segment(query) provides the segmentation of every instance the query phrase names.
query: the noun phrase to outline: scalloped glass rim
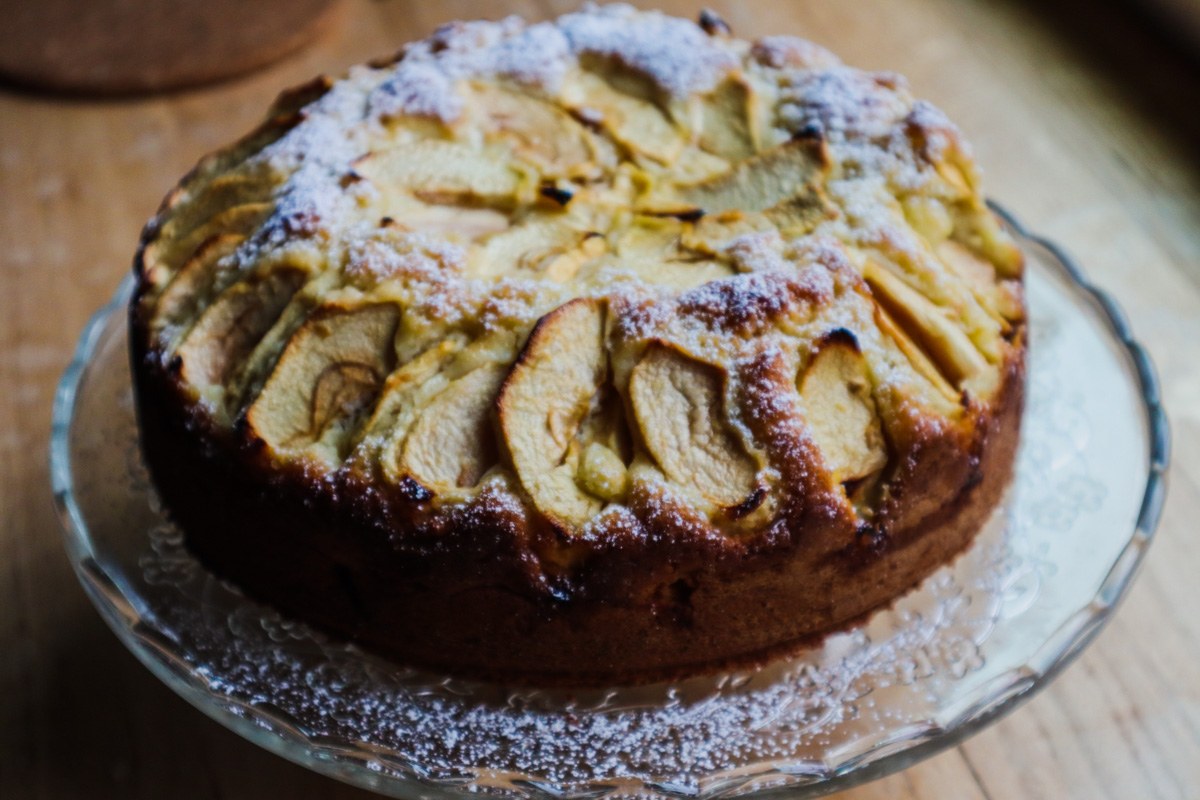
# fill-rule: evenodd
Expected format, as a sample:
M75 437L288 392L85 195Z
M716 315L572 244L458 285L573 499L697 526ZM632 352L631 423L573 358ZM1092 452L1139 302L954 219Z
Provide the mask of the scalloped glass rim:
M400 797L459 797L480 792L531 797L658 796L662 797L813 796L845 788L896 771L955 744L1019 704L1048 683L1095 637L1124 595L1154 535L1165 496L1165 477L1169 456L1169 431L1153 366L1112 297L1088 281L1079 267L1055 244L1030 233L1005 210L993 205L1031 256L1070 283L1073 291L1088 303L1128 363L1144 415L1147 474L1132 530L1089 602L1077 609L1017 666L995 676L930 719L914 724L909 722L875 737L867 750L844 750L839 760L837 742L829 742L827 755L819 760L773 759L711 770L697 780L673 781L615 775L608 779L563 781L535 775L489 772L465 764L438 772L404 755L364 741L348 741L313 733L285 710L269 703L255 702L219 691L209 667L195 664L170 631L162 629L137 588L119 570L107 570L78 498L71 445L72 426L87 368L115 315L122 315L133 285L126 277L111 301L92 316L55 394L50 452L51 481L68 553L80 581L105 620L132 652L157 676L196 707L244 737L277 754L322 773L356 785Z

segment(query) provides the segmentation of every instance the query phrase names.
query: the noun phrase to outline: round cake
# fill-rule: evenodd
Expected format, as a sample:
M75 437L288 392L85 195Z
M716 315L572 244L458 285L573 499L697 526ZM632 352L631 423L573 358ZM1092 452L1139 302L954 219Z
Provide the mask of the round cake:
M900 596L965 548L998 502L1011 475L1023 395L1025 340L1020 251L984 203L978 171L959 132L933 105L913 99L900 76L849 69L823 48L787 35L742 42L712 13L695 22L609 5L530 25L519 19L451 24L387 59L285 92L257 131L201 161L170 195L142 235L130 337L143 448L159 492L193 552L215 573L286 614L406 664L463 675L534 684L594 685L668 678L765 659L850 625Z

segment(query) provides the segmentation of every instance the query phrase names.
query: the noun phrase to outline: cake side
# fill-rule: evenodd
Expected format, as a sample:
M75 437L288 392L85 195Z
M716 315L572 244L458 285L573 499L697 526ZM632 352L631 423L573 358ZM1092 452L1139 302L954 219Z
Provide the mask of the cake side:
M995 508L1008 484L1017 445L1023 386L1021 363L1014 361L976 466L981 478L917 525L883 534L855 527L847 519L810 520L799 536L747 546L720 536L698 537L685 529L658 529L672 538L653 540L644 529L615 530L578 557L579 567L553 580L537 564L550 532L523 527L520 516L503 517L501 502L474 526L459 524L453 541L396 542L395 513L381 515L379 499L360 487L337 488L248 469L176 415L158 413L174 389L143 372L138 392L144 447L157 486L192 551L216 574L235 583L255 599L400 662L457 675L541 685L598 685L670 679L729 666L744 666L819 640L892 602L966 548ZM811 545L820 540L839 542L842 547L830 555Z
M131 343L143 445L157 485L192 549L216 572L286 612L405 661L461 673L559 683L642 680L763 657L842 626L891 601L966 546L1008 483L1019 426L1025 350L1020 253L982 202L977 171L957 130L935 109L910 97L898 76L855 72L812 44L780 36L746 44L715 27L610 6L531 26L515 20L453 25L386 62L286 93L261 129L197 165L147 227L136 263L139 290L131 305Z

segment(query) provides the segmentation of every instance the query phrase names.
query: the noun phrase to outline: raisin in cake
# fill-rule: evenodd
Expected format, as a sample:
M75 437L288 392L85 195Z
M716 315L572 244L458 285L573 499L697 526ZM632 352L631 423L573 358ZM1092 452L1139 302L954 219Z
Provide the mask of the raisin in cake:
M518 19L450 24L391 58L285 92L257 131L201 161L169 196L144 233L131 312L132 352L142 443L158 489L192 550L217 574L287 614L406 663L462 674L536 683L594 684L670 677L768 657L846 626L898 597L969 544L1010 480L1022 401L1025 343L1021 253L984 203L978 171L958 130L933 106L913 98L900 76L849 69L823 48L787 35L742 42L709 13L699 23L608 5L532 25Z

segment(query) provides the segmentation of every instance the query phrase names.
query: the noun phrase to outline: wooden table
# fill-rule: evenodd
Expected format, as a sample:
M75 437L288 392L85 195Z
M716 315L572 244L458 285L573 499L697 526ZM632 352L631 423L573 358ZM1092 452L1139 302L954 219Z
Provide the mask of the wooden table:
M1175 459L1168 506L1144 571L1116 618L1085 654L1048 689L1014 713L958 747L901 773L845 794L853 798L1200 798L1200 465L1200 167L1200 78L1195 62L1171 48L1129 11L1068 0L1026 6L1018 2L774 0L714 4L741 35L794 32L827 44L854 65L899 70L965 129L988 173L989 192L1041 232L1066 245L1121 302L1158 363L1174 428ZM247 743L189 707L135 662L98 619L70 572L51 505L46 454L52 391L84 321L125 275L140 227L168 188L201 154L248 130L280 87L392 50L449 18L497 15L500 6L536 18L568 9L573 2L349 2L336 28L305 53L248 79L180 95L100 103L0 92L0 566L0 798L146 798L367 797L364 793L311 774ZM660 2L668 10L690 16L697 9L689 2Z

